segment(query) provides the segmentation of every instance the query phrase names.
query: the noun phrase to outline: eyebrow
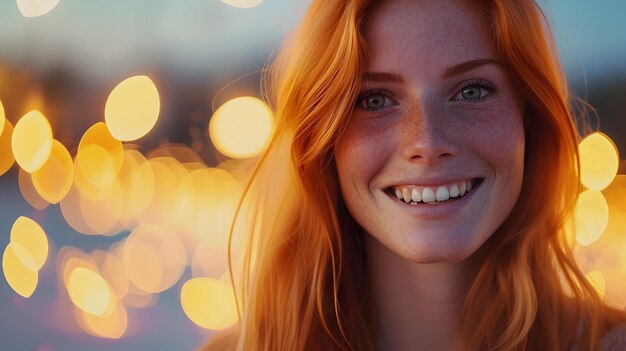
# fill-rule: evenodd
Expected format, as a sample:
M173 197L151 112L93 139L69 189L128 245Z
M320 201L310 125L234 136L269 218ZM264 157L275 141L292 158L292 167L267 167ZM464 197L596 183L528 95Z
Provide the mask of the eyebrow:
M363 79L364 81L379 82L392 82L403 83L404 79L399 74L391 72L365 72Z
M484 58L482 59L475 59L452 66L446 69L443 74L443 78L448 78L477 68L484 65L491 64L500 64L499 60L488 58ZM363 80L369 82L389 82L404 83L404 79L400 74L393 72L366 72L363 77Z
M490 58L484 58L472 60L455 65L450 67L445 70L443 74L443 78L448 78L477 68L484 65L490 64L494 64L499 65L500 63L498 60Z

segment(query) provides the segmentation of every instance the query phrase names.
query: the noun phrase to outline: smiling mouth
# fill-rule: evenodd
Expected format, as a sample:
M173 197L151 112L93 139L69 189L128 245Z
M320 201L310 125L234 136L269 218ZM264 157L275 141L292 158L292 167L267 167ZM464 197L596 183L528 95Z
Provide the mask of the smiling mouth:
M473 178L471 179L434 186L403 185L390 187L385 190L390 196L395 197L399 200L411 205L424 204L434 205L459 200L477 188L482 182L484 178Z

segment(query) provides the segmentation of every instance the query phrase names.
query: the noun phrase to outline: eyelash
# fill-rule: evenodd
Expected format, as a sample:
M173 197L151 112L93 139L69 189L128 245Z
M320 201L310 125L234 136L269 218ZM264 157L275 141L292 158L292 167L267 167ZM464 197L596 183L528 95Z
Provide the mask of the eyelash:
M472 80L465 83L461 88L457 94L453 99L455 101L461 101L467 103L479 103L481 102L492 93L494 92L495 88L486 80L479 79L477 80ZM489 93L484 96L481 93L481 96L475 99L456 98L459 96L462 96L463 90L474 87L486 90Z
M390 106L385 106L377 108L369 108L364 105L364 100L369 97L374 96L381 96L388 100L392 100L394 105L397 104L393 100L389 91L382 89L374 89L366 91L360 93L356 100L355 107L356 108L362 109L368 112L379 112L385 109Z

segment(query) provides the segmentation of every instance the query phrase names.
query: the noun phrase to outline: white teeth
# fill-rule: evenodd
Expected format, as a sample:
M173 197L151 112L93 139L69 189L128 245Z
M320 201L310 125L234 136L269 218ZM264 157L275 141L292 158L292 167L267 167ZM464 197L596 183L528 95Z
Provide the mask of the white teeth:
M394 187L394 193L398 200L401 200L408 204L424 203L434 205L438 202L443 202L450 199L462 197L472 190L472 180L468 180L435 187L425 187L413 185L406 185Z
M405 187L402 189L402 193L404 201L408 203L411 201L411 196L412 198L411 190L408 188L410 187Z
M459 196L459 190L457 185L455 184L453 184L450 189L449 195L451 198L455 198L455 197Z
M401 190L397 188L395 190L396 197L401 200L402 198L403 200L403 195Z
M415 188L412 189L411 198L413 202L418 202L422 201L422 197L420 193L417 188L413 187Z
M425 203L428 203L433 202L436 200L436 196L434 192L431 188L427 187L425 187L423 191L422 197L422 201Z
M441 186L437 188L436 193L436 200L439 201L445 201L449 199L450 198L448 189L446 187L442 186Z

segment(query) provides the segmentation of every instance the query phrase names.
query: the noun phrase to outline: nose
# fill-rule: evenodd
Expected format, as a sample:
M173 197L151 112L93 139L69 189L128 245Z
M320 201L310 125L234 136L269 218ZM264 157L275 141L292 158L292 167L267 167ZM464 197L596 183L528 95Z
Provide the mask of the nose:
M444 109L436 106L428 106L421 104L421 106L412 107L401 123L402 147L402 151L404 158L413 162L432 163L438 162L452 157L458 153L458 140L453 137L454 131L454 123L449 117Z

